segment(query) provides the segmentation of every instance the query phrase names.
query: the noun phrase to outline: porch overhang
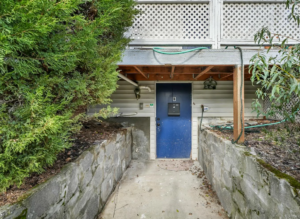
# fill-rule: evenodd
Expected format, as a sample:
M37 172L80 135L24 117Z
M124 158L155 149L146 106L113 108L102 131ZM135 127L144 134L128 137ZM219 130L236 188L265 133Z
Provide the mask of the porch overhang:
M151 49L128 49L124 51L123 58L118 64L120 66L160 66L165 65L188 66L207 66L212 65L227 66L225 65L233 66L241 64L240 52L236 49L204 50L193 52L177 55L168 55L160 54L155 52ZM250 50L243 50L243 57L244 65L249 65L252 57L259 52L259 53L264 54L267 58L269 57L278 55L278 50L270 50L268 54L266 50L262 50L252 49ZM185 50L163 50L165 51L176 52L183 51Z
M244 72L241 63L241 55L240 51L236 49L216 50L204 50L188 53L176 55L168 55L156 53L151 49L129 49L124 52L123 59L118 65L122 77L125 76L129 79L137 81L143 80L150 81L187 81L206 80L209 76L217 80L229 80L233 81L233 92L234 96L233 101L234 114L233 112L234 124L234 138L239 143L244 142L244 131L243 127L244 121L244 80L250 80L251 75L249 71L250 60L255 54L259 53L263 54L266 58L271 57L278 56L278 51L269 51L267 54L267 50L243 50L243 56ZM184 50L176 50L178 52ZM174 52L175 50L171 50L169 51Z

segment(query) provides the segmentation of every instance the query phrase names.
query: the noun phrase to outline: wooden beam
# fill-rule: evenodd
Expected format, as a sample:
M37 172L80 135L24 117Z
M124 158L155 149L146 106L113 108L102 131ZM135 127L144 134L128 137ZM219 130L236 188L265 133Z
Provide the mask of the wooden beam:
M172 66L167 66L169 67L163 66L158 66L154 67L148 66L135 66L137 67L142 70L144 74L169 74L170 76L170 70ZM184 66L174 66L175 67L174 74L199 74L199 67L201 66L196 67ZM214 71L210 71L209 74L232 74L232 68L227 66L217 66L213 67ZM130 74L140 74L134 67L134 66L122 66L117 69L123 72L123 73Z
M148 78L145 73L136 66L134 66L135 69L147 79L148 79Z
M233 114L234 122L233 120L234 128L234 140L235 142L238 138L242 130L242 122L244 127L244 81L241 76L241 66L237 65L234 70L233 75L233 95L234 101L233 99L234 107ZM241 136L237 143L241 143L244 142L244 128ZM242 115L241 112L241 108L242 110ZM242 85L242 89L241 91L241 87Z
M173 79L175 68L175 66L172 66L170 78Z
M208 66L208 67L197 75L194 79L197 79L211 70L214 66Z
M233 75L232 73L230 74L220 78L219 80L222 80L229 77Z

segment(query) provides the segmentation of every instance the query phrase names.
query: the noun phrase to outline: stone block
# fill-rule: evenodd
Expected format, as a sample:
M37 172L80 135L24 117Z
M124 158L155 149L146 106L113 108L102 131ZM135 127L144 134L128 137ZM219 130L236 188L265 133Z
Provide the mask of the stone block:
M87 207L87 204L90 199L91 196L94 195L94 189L93 191L92 187L88 187L82 191L77 199L75 204L74 206L71 210L71 215L70 213L71 218L83 218L83 216Z
M122 172L124 172L125 171L127 166L129 165L130 161L131 160L125 160L125 158L122 162Z
M231 191L227 190L224 186L221 190L221 194L220 197L219 195L220 201L226 212L230 215L231 215L233 210L234 210L233 204Z
M111 172L104 180L102 183L101 188L101 197L102 203L104 203L108 200L107 199L111 193L113 188L113 178Z
M222 169L222 167L220 161L219 163L219 159L216 158L218 157L214 157L213 164L213 171L212 175L213 173L213 178L215 178L219 180L222 178L222 173L221 175Z
M104 176L105 178L112 172L113 168L113 163L111 158L107 159L106 157L106 162L104 164Z
M113 142L108 143L105 147L105 155L108 159L110 157L114 154L115 148L116 150L115 142L111 141Z
M224 170L222 172L222 179L224 184L227 189L229 189L229 191L232 191L233 190L232 179L230 176L230 173L228 171Z
M85 212L84 211L83 219L93 219L97 218L99 211L99 195L97 194L92 194L92 195L89 199L86 205Z
M114 173L114 178L115 182L118 182L121 178L123 173L122 168L122 167L123 166L119 165L115 168Z
M76 162L78 163L78 165L81 169L83 173L89 168L90 168L93 162L94 156L90 151L86 151L82 153Z
M16 205L9 205L1 206L0 209L0 218L3 219L3 218L8 219L14 219L23 216L25 217L27 214L27 209L23 206L19 204L14 204Z
M79 172L76 165L74 163L70 163L72 164L68 167L68 169L65 173L67 180L68 178L68 183L67 188L65 200L70 200L70 199L79 188L79 181L78 176L79 178Z
M94 188L98 190L99 187L100 189L103 179L104 179L104 175L103 168L102 166L98 166L98 167L95 172L92 179L91 183L91 187L92 186L96 187Z
M234 190L232 195L233 199L238 207L239 211L239 213L240 211L242 215L245 215L246 213L246 208L244 194L240 193L242 192L238 190Z
M270 178L270 193L271 195L277 202L282 203L287 207L293 211L299 212L300 215L300 207L296 200L295 199L292 192L291 193L291 188L289 184L286 180L282 179L280 179L277 177L273 175Z
M80 186L82 190L89 184L92 179L93 176L92 171L92 167L91 167L87 169L82 175L80 179Z
M60 199L60 187L59 183L55 180L50 180L42 186L38 187L36 191L25 201L28 208L27 214L27 218L40 218L47 215L47 213L51 207L52 206L56 203L58 203Z
M121 161L119 155L120 154L116 151L113 156L114 169L115 168L116 168L121 165Z
M96 162L94 162L98 164L96 165L103 165L103 164L105 161L105 149L106 148L102 147L98 149L98 151L96 159L95 158Z
M249 175L248 176L252 177L252 179L255 179L257 181L262 181L260 180L261 176L260 172L258 170L258 165L256 160L255 160L250 156L245 156L244 163L244 172Z
M231 172L231 169L232 165L230 161L229 160L231 159L229 154L226 153L224 159L222 160L224 169L224 171Z
M223 147L225 145L221 144L224 142L220 143L217 143L215 142L211 144L212 146L212 153L220 159L224 159L223 158L225 155L225 151Z

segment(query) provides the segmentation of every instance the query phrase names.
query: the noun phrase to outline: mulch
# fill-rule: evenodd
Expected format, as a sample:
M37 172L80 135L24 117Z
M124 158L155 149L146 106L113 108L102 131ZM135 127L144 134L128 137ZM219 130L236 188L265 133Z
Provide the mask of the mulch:
M89 121L84 123L82 129L76 135L72 136L72 141L73 143L71 147L59 153L56 162L50 167L45 167L44 172L40 174L34 173L29 177L25 179L23 184L19 187L15 186L11 186L5 193L0 193L0 206L17 202L24 194L32 188L46 181L46 180L60 172L60 171L66 164L75 160L86 150L90 147L97 141L108 139L113 135L120 130L121 126L118 124L111 124L104 122L101 123L96 121Z
M264 161L280 171L293 177L300 182L300 127L299 123L283 123L278 125L268 126L261 128L253 128L248 130L251 132L245 132L245 140L244 145L257 154ZM233 132L229 130L211 130L226 139L231 140L233 139ZM268 123L273 122L268 120L255 120L260 124Z

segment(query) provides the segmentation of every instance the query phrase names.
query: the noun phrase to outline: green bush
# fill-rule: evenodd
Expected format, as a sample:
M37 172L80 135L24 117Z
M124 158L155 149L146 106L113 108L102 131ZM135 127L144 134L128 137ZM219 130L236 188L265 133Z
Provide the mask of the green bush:
M265 54L260 52L251 58L250 72L252 73L251 81L261 87L256 92L257 98L252 105L258 116L263 115L268 118L272 118L277 115L282 116L286 121L295 122L296 116L300 116L300 48L299 39L294 39L290 36L280 33L271 32L268 27L264 27L255 34L254 39L256 43L262 46L266 45L270 45L267 52L274 48L278 50L278 54L269 57ZM289 9L291 13L289 15L286 19L290 22L295 22L300 29L300 15L296 10L300 3L300 0L286 0L286 10ZM266 99L270 99L271 105L265 113L260 101ZM291 39L295 45L290 46ZM286 110L290 108L292 110Z
M70 146L69 140L72 133L80 129L80 121L84 116L87 105L101 103L107 105L110 101L109 97L116 88L117 77L116 64L120 59L122 52L129 41L123 34L131 25L133 18L136 13L133 0L0 0L0 7L0 146L0 192L14 184L20 185L24 178L35 172L41 172L45 167L53 164L59 152Z

